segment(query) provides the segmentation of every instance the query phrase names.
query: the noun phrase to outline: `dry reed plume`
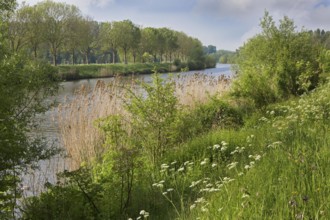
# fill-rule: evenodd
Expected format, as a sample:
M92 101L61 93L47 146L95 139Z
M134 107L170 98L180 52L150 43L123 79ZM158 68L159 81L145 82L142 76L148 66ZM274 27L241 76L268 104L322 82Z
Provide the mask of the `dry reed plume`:
M83 87L76 92L75 99L71 102L65 103L59 106L59 125L63 145L69 157L70 166L72 170L77 169L83 161L89 163L95 159L99 159L103 152L103 148L102 144L104 139L104 135L95 125L95 120L111 115L124 114L128 122L130 117L124 109L125 97L125 92L130 89L136 92L143 92L135 88L132 80L127 83L127 78L115 78L108 86L103 81L99 81L94 89ZM177 95L179 103L186 107L193 108L198 103L206 103L210 97L224 92L228 88L229 80L222 76L211 76L204 74L195 74L188 76L177 76L171 80L175 80L175 94Z
M176 80L176 85L175 92L177 97L180 104L187 107L194 108L198 104L203 104L209 101L210 97L223 94L229 87L229 78L227 78L223 75L218 76L205 74L195 73L196 74L183 76L177 75Z
M98 81L94 89L83 87L76 91L74 100L70 102L59 105L59 116L58 120L62 142L68 156L71 169L75 169L79 167L82 162L90 162L95 159L98 159L102 153L103 149L102 145L104 137L101 131L94 124L97 119L103 118L109 115L118 114L124 114L123 104L121 96L123 95L123 89L118 89L122 87L122 82L119 78L115 78L108 86L102 80Z

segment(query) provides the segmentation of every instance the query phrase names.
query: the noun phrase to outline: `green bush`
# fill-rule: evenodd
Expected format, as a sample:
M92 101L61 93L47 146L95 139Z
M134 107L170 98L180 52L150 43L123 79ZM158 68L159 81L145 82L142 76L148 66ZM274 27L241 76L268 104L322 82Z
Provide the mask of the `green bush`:
M319 52L319 45L313 41L311 33L304 31L299 32L295 31L295 27L293 21L285 17L280 22L278 28L270 15L266 12L264 17L261 22L262 33L249 40L239 51L238 64L239 68L237 77L234 81L233 86L233 94L239 97L244 97L249 99L254 102L257 107L261 107L279 100L287 99L291 96L295 96L300 95L315 88L318 84L320 71L318 62Z

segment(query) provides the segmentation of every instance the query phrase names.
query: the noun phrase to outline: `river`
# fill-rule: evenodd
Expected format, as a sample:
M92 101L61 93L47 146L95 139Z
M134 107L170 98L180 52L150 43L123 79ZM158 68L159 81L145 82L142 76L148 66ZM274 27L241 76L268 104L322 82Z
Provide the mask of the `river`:
M50 160L39 162L40 169L31 171L29 175L24 176L24 183L30 189L25 192L26 196L37 195L43 190L43 186L45 182L55 183L56 177L56 171L62 171L67 168L62 156L57 156ZM61 147L61 143L58 125L56 118L58 110L56 106L42 115L39 116L40 121L40 125L37 131L34 132L47 138L50 146L56 146ZM54 100L59 104L67 102L75 98L75 91L83 86L94 88L96 84L100 79L107 83L114 79L112 78L98 78L96 79L90 79L62 82L57 96L51 99ZM177 73L178 74L188 76L197 73L218 76L223 75L230 78L233 75L230 64L216 64L218 65L214 68L197 71L192 71ZM136 75L137 79L142 79L146 82L151 82L151 75ZM163 73L160 77L165 78L169 77L169 73Z

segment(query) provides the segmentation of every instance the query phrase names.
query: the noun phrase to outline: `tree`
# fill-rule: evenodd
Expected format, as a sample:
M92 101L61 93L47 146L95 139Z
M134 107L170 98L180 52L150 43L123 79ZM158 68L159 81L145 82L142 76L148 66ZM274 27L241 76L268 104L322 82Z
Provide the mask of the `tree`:
M26 37L28 29L27 24L28 24L27 7L23 5L23 7L15 11L9 19L8 38L8 39L10 43L10 47L13 52L17 52L23 48L27 43L27 39Z
M154 63L157 59L157 50L158 46L157 35L157 30L158 29L149 27L147 28L142 29L142 33L141 42L142 51L146 52L154 56Z
M137 45L140 39L140 29L129 20L125 20L123 21L117 22L113 22L111 32L111 36L117 44L119 48L123 51L124 55L124 61L126 65L127 63L127 55L128 51L136 45Z
M116 38L113 37L112 24L109 22L103 22L105 23L101 23L100 34L100 40L102 44L101 48L102 48L103 51L110 50L112 54L112 63L115 63L116 61L116 54L117 44Z
M66 50L70 52L71 54L71 60L73 66L75 63L75 54L77 49L81 44L81 40L82 36L86 33L83 33L81 27L82 21L82 17L78 14L75 16L73 16L68 19L67 28L67 36L64 43Z
M48 65L31 61L24 59L27 55L12 54L9 49L4 43L6 36L0 37L0 45L5 45L0 48L0 141L0 219L15 219L15 209L20 193L19 185L21 174L29 167L35 165L37 161L48 158L55 152L46 147L46 142L41 138L36 135L31 136L31 131L37 124L34 116L45 111L50 105L43 101L47 97L55 93L58 87L57 81L55 77L55 70ZM0 4L0 9L1 13L6 13L13 10L15 6L14 1L10 1L11 4ZM3 28L9 28L2 16L0 18L0 26Z
M173 53L177 50L179 46L178 43L178 37L175 31L169 29L165 29L166 48L166 52L169 58L169 61L172 62L172 57Z
M297 32L293 21L285 16L280 22L279 26L277 26L267 11L260 23L262 29L262 33L252 38L240 49L238 63L239 66L238 77L233 86L235 94L244 97L252 99L256 105L260 107L268 104L280 99L284 99L293 95L299 95L316 87L318 80L320 71L318 66L318 50L319 46L313 42L311 34L304 30ZM308 88L305 87L308 83Z
M216 47L217 46L210 45L209 44L207 48L208 50L208 54L213 54L217 52Z
M100 31L100 27L97 22L88 17L84 17L80 22L80 26L79 24L80 30L80 44L79 49L80 47L80 51L84 56L85 57L84 62L85 64L89 64L89 56L91 52L98 44Z
M26 10L27 18L27 26L26 39L28 44L31 48L33 52L34 58L36 59L38 55L38 49L40 45L43 41L43 35L42 22L42 14L40 8L41 7L33 6L27 6L23 9Z
M49 44L50 48L53 58L53 65L57 66L57 56L59 48L63 45L68 35L69 31L69 25L71 20L80 15L80 11L77 7L72 5L68 5L64 3L56 3L48 0L40 3L36 6L41 8L42 12L43 23L44 33L43 31L45 41Z

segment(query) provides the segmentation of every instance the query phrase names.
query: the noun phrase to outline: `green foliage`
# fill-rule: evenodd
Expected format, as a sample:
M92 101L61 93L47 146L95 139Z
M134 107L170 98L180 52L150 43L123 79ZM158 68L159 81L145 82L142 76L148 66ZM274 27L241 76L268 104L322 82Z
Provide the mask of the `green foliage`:
M205 62L205 68L215 68L217 62L215 58L213 57L215 56L209 56L211 55L207 56L206 55Z
M324 49L321 53L319 60L320 64L320 67L322 71L321 76L323 80L327 80L325 79L329 78L330 74L330 50L328 50Z
M79 9L75 6L64 3L60 3L51 1L43 1L32 6L23 4L15 11L13 1L8 1L2 5L5 9L12 5L11 13L1 13L1 17L6 20L9 25L1 31L1 35L6 33L7 37L6 41L12 52L20 52L25 51L35 59L52 60L53 65L70 63L73 65L77 63L115 63L122 62L126 64L130 62L141 62L150 61L149 56L146 61L144 55L146 52L152 56L152 62L172 62L174 58L178 58L186 63L188 59L193 63L199 62L204 63L204 58L203 49L198 40L188 36L184 33L175 31L168 28L142 28L135 24L130 20L107 22L96 22L87 16L83 16ZM203 69L205 65L200 63L196 68ZM210 48L211 52L216 48Z
M77 65L60 65L56 67L58 71L59 77L63 80L73 80L90 78L111 77L111 76L124 75L124 76L134 74L151 74L156 67L158 72L170 72L171 64L167 63L131 63L126 65L117 63L119 64L99 64Z
M23 219L69 219L98 219L101 217L99 208L99 204L94 203L100 197L99 193L101 189L99 185L92 183L90 173L88 169L83 167L78 170L73 172L65 172L59 175L60 180L56 185L46 184L47 191L41 194L40 197L31 197L24 201L23 214Z
M20 182L18 177L28 165L32 165L40 160L48 158L54 153L55 149L48 149L44 140L37 136L33 137L29 134L37 124L34 118L36 115L44 112L49 108L50 103L44 101L46 97L54 94L57 90L58 86L55 74L55 70L48 65L25 60L19 56L9 56L0 61L0 100L1 104L0 111L0 189L1 210L9 207L3 207L9 199L13 199L12 207L8 208L12 211L19 193L16 188Z
M132 118L132 129L139 131L139 135L138 139L143 147L151 162L154 166L159 164L161 158L165 152L170 151L176 141L173 137L178 117L178 106L177 99L174 94L174 82L166 82L157 74L153 74L153 84L142 83L141 86L145 94L137 95L132 92L131 91L129 99L131 100L127 103L127 109Z
M276 104L268 107L267 111L255 115L243 130L235 131L217 131L218 136L228 133L234 138L237 146L245 146L245 151L241 153L241 158L236 160L236 172L226 174L228 178L235 179L225 187L219 187L220 191L207 196L203 207L196 205L197 209L190 213L190 218L212 219L216 218L229 219L243 218L252 219L295 219L300 218L323 219L329 218L328 212L330 199L329 194L329 180L324 174L330 171L327 160L329 156L329 110L329 98L330 84L328 83L309 95L286 103ZM231 159L226 162L229 170ZM230 147L232 142L228 140ZM199 152L195 156L203 154Z
M280 21L280 25L277 27L271 16L266 12L260 24L263 30L261 34L256 36L251 39L240 49L238 63L239 68L238 77L235 81L233 87L234 94L241 97L245 97L251 99L259 107L275 102L276 100L285 99L292 95L299 95L316 87L319 81L319 66L317 60L318 56L318 45L312 41L312 35L306 31L296 32L293 21L285 17Z
M224 128L238 128L243 125L243 115L241 111L237 108L232 106L227 102L217 98L213 98L209 103L205 104L201 104L197 106L194 110L190 110L186 112L181 116L180 123L177 135L184 141L188 140L192 136L200 134L206 133L213 129Z

